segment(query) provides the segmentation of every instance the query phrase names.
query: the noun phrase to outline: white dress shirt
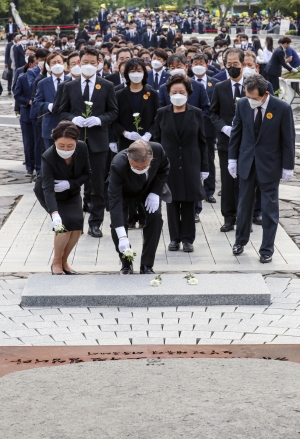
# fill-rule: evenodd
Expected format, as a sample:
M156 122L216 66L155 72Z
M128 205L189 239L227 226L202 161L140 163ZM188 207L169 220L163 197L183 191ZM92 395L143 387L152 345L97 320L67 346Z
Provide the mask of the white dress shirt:
M58 83L60 83L64 82L64 75L63 73L61 77L59 77L59 78L54 75L51 75L52 77L55 90L56 91L57 91ZM56 80L60 79L60 81L59 82Z
M12 34L13 32L13 23L9 23L9 33Z
M269 94L266 100L262 106L261 105L262 113L262 119L264 118L267 107L269 102L270 97ZM254 110L254 120L255 120L258 110L256 107Z
M192 78L196 81L197 81L200 79L202 80L198 82L202 83L206 90L207 86L207 75L205 74L202 78L198 78L196 75Z
M156 74L158 74L158 85L160 82L161 76L163 72L163 68L159 71L155 71L153 68L153 80L155 83Z
M91 101L92 96L94 89L96 81L96 74L89 78L88 77L89 83L89 101ZM82 94L83 96L86 84L86 78L84 78L81 74L81 86Z
M243 86L243 81L244 81L243 77L237 82L236 82L232 80L231 81L232 89L233 97L233 99L235 95L235 91L236 89L235 84L239 83L240 84L239 89L241 94Z

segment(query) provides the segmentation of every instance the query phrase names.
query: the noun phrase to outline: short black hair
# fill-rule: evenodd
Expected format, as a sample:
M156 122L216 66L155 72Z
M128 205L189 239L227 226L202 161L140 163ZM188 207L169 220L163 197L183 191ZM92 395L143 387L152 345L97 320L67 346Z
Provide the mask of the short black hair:
M127 47L120 47L115 54L116 56L116 60L118 60L119 54L123 52L129 52L132 59L133 55L131 49Z
M193 62L195 60L204 60L207 65L208 63L208 58L207 54L201 53L202 54L198 53L196 54L191 58L191 62Z
M169 56L167 62L168 66L170 66L174 63L183 63L185 65L187 64L187 60L185 56L181 54L176 53Z
M98 61L98 51L94 48L90 46L87 46L80 50L80 55L79 53L80 59L86 54L95 56L97 59Z
M192 84L189 78L186 77L180 74L175 74L177 75L170 76L167 81L166 83L166 87L168 94L170 94L170 90L173 84L182 84L184 85L189 96L192 94L193 90Z
M135 69L135 71L138 66L141 66L143 70L144 74L143 80L142 81L142 85L144 86L147 84L148 74L145 64L143 60L138 58L133 58L129 60L128 60L126 64L124 72L124 76L126 80L126 85L129 86L130 86L130 84L129 71Z
M64 120L59 123L52 131L52 137L55 142L58 138L65 137L71 138L77 141L79 139L80 133L79 129L77 127L73 122Z
M268 89L268 83L265 78L261 75L256 74L249 77L244 80L244 85L246 88L246 90L251 92L255 89L257 89L259 93L259 96L264 96L264 95Z
M229 54L238 54L239 56L239 60L242 64L244 61L244 56L245 54L243 50L234 48L230 48L226 50L224 58L224 64L228 63L227 62L227 58Z
M36 54L35 52L36 58L46 58L47 56L50 52L48 50L44 49L37 49Z

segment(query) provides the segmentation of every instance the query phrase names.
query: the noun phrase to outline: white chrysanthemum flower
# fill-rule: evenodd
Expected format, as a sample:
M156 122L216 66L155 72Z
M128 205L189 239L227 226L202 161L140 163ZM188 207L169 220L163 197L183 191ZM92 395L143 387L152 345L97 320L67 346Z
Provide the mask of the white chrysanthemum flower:
M93 102L85 101L85 104L89 106L93 106Z
M152 286L159 286L160 285L160 281L156 279L152 280L150 282L151 287Z
M198 283L198 279L194 278L190 278L188 281L188 284L193 285L197 285Z
M141 114L139 113L135 113L134 112L133 117L137 117Z
M54 228L55 232L60 232L61 231L63 227L62 223L58 223Z
M129 249L124 250L123 254L127 257L133 257L134 255L134 253L132 249L131 248L127 248Z

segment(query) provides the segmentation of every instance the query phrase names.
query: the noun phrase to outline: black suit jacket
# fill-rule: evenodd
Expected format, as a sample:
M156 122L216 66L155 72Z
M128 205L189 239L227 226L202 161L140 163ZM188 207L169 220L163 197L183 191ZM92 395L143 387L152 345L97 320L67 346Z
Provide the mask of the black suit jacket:
M14 44L14 42L13 41L9 42L6 46L5 51L5 64L7 64L10 69L11 67L11 63L12 61L10 56L10 52L11 48Z
M93 103L92 111L92 115L100 118L101 122L101 126L96 126L86 129L89 147L92 152L104 152L108 150L108 126L118 117L118 108L113 84L100 77L96 76L96 81L93 93L91 99ZM61 120L71 120L77 116L81 116L86 111L86 107L82 93L81 84L81 78L69 82L64 86L61 104L59 111ZM80 127L80 139L83 140L85 135L85 129Z
M25 53L22 45L15 45L14 49L14 53L15 69L17 69L24 66L25 64Z
M232 127L232 122L235 115L236 104L235 104L233 96L231 81L230 79L217 83L215 87L212 98L210 110L210 117L213 124L215 126L218 142L217 146L219 150L228 151L229 137L221 131L223 127L227 125ZM241 97L245 96L244 90L242 90Z
M13 32L11 33L15 33L18 32L18 28L16 23L13 23ZM9 32L9 24L8 22L5 26L5 33L8 34Z
M129 87L126 87L122 90L117 91L116 95L119 112L118 116L113 125L115 132L119 139L119 151L123 150L129 147L132 141L125 138L122 134L125 130L130 132L137 131L133 123L134 121L133 114L138 111L132 107L131 91ZM138 132L141 136L147 132L154 134L154 122L159 104L157 92L148 85L146 84L143 89L141 106L139 111L141 119L140 126L143 128Z
M111 163L110 172L107 182L108 186L108 195L109 209L111 214L112 224L114 228L124 226L123 207L129 204L132 199L145 200L149 193L155 193L161 197L164 190L166 197L170 198L171 194L166 184L170 167L169 161L165 152L161 145L157 143L150 142L153 152L153 158L148 173L148 180L144 175L137 175L131 170L127 155L127 150L122 151L115 156Z
M184 116L179 132L173 112L173 105L158 109L155 125L155 130L154 139L160 142L165 150L170 161L171 166L168 180L168 184L172 193L173 200L180 201L197 201L201 200L200 184L200 171L208 172L207 146L205 140L203 115L201 110L188 104Z
M84 29L79 33L78 34L78 35L76 39L76 44L80 39L84 39L87 43L88 42L90 38L87 31Z
M252 110L247 99L242 99L238 101L237 108L229 143L228 159L238 159L238 174L242 179L247 179L254 159L258 180L262 183L268 183L277 182L281 179L282 169L292 170L294 168L295 148L295 131L293 115L291 107L287 103L272 96L270 96L258 137L255 141L254 120L254 110Z
M90 179L91 172L86 143L78 141L76 145L76 149L73 155L73 178L71 178L71 172L65 160L63 159L57 154L55 145L49 147L42 156L41 170L42 180L42 187L47 208L50 214L58 210L57 205L57 200L62 201L66 200L80 193L81 187L84 183ZM56 193L54 190L54 180L68 180L70 184L70 189L65 191Z
M273 76L281 76L282 71L282 67L286 68L289 72L293 68L286 64L285 59L285 54L284 50L281 45L280 47L279 45L274 51L270 60L265 67L264 71L268 73Z
M149 39L147 31L144 34L143 33L141 45L142 44L144 48L149 49L147 48L152 47L157 48L158 44L157 34L153 32L152 31L151 39Z
M69 82L72 81L72 77L70 77L60 84L58 85L53 104L52 113L58 115L63 93L64 85Z
M209 70L206 71L207 79L207 83L206 92L211 103L215 86L220 82L216 79L212 77L209 77L208 74ZM211 137L215 138L216 136L216 131L214 126L209 117L205 121L205 136L207 137Z
M121 84L120 77L120 73L118 72L114 72L116 73L110 74L106 76L105 77L106 80L112 82L114 84L115 88L116 86Z

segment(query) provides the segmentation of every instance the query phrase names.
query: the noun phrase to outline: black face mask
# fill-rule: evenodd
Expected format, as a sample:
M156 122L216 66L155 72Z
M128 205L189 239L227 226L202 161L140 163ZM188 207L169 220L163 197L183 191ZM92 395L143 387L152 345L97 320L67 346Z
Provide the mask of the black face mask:
M227 68L228 73L230 76L231 77L235 79L236 78L240 75L241 71L241 68L237 67L229 67L231 68Z

